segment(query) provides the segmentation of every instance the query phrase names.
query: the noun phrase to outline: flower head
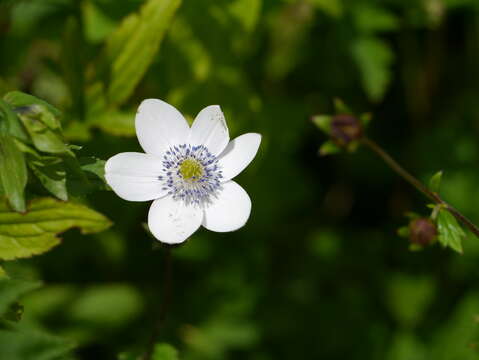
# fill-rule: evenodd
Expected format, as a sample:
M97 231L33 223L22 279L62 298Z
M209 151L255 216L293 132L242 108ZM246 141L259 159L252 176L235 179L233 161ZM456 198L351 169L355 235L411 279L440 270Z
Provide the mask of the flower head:
M151 232L160 241L171 244L181 243L194 233L201 225L212 231L225 232L237 230L245 224L249 217L251 209L251 200L243 188L231 179L240 173L255 157L261 141L261 135L254 133L247 133L229 141L229 132L222 112L219 106L209 106L200 111L190 128L184 117L172 106L160 100L147 98L140 106L135 121L136 132L139 142L145 153L128 152L115 155L106 162L105 169L106 180L116 194L125 200L134 201L145 201L154 200L149 210L148 225Z

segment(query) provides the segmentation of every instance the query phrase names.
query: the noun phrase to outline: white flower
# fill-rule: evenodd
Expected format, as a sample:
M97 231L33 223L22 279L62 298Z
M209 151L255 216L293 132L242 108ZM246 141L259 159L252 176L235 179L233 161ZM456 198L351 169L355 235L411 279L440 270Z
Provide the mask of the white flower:
M172 106L160 100L148 99L141 103L135 121L136 132L140 144L146 153L127 152L118 154L110 158L105 164L105 176L107 182L118 196L128 201L145 201L154 200L148 213L148 226L153 235L160 241L171 244L182 243L202 225L211 231L226 232L237 230L247 222L251 209L251 201L244 189L231 179L240 173L254 158L260 145L261 135L254 133L246 133L229 142L229 132L221 109L218 105L209 106L200 111L190 128L184 117Z

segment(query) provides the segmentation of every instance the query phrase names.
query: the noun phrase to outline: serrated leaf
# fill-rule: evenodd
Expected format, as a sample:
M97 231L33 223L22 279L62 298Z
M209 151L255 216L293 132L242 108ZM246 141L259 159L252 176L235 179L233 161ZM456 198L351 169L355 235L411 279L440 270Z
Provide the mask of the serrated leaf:
M466 237L463 230L458 223L454 216L444 209L441 209L438 214L437 219L438 230L439 234L438 239L441 244L445 247L449 247L458 252L462 254L463 253L462 242L462 238Z
M440 171L438 172L432 176L429 182L429 187L431 191L438 193L439 191L443 173L443 171Z
M0 316L4 316L9 309L11 305L15 303L21 296L38 288L41 286L41 282L35 282L16 279L2 278L0 281Z
M341 151L341 148L334 143L333 141L329 140L325 142L324 142L320 148L319 151L319 155L322 156L330 155L338 153Z
M389 45L384 41L372 36L368 36L356 40L353 46L352 51L353 56L359 69L363 87L371 101L378 101L382 99L388 87L392 76L390 68L393 62L394 54Z
M326 115L317 115L312 117L312 120L314 124L324 132L329 135L331 131L332 116Z
M106 54L110 68L110 80L107 92L108 103L115 105L120 105L129 97L143 76L153 60L173 16L180 4L180 0L149 0L142 7L139 12L132 14L125 18L118 28L108 37L107 42Z
M32 201L29 206L26 214L19 214L8 210L6 204L0 204L0 259L7 260L30 257L47 251L59 244L58 234L77 226L83 234L93 233L102 231L112 225L106 217L84 205L70 202L63 202L50 198L40 198Z
M10 204L14 210L22 212L25 211L25 199L24 192L28 176L24 154L18 149L13 138L7 135L0 135L0 180L4 192Z

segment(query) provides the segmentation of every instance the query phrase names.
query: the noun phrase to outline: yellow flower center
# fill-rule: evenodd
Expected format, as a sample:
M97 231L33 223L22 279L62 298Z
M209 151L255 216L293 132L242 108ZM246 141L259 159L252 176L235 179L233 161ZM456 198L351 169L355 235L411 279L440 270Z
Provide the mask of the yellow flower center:
M203 169L202 165L196 160L190 158L185 160L180 164L179 171L182 176L185 180L189 180L196 181L203 175Z

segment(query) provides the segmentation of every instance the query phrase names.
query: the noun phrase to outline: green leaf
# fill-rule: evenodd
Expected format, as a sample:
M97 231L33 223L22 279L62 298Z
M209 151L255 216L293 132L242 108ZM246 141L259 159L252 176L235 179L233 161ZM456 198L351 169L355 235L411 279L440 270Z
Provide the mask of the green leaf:
M100 187L104 189L108 189L105 178L105 165L106 161L104 160L93 157L81 157L79 161L81 168L87 175L90 181L100 181Z
M94 43L98 43L104 40L114 29L115 25L114 21L109 18L93 1L83 1L81 4L81 8L83 16L84 22L84 31L86 39L90 42Z
M4 96L4 100L12 106L16 110L22 111L26 107L27 108L36 105L42 110L42 114L41 119L49 128L53 130L57 130L61 129L61 124L59 120L61 116L61 112L50 104L34 96L18 91L13 91L8 93Z
M44 187L53 195L61 200L68 201L68 195L66 185L66 173L62 157L46 156L42 155L34 149L18 141L17 145L21 151L25 154L28 166Z
M344 101L339 98L334 98L334 105L335 113L339 115L340 114L348 114L353 115L353 113L351 109L346 105Z
M404 226L400 228L397 231L398 236L405 238L408 238L410 234L410 231L408 226Z
M315 115L317 116L313 116L312 120L314 124L324 132L329 135L331 131L332 116L326 115Z
M15 91L7 93L4 98L14 109L25 127L36 148L41 151L49 153L68 153L70 152L67 146L64 142L61 135L60 112L52 106L44 101L30 95Z
M21 140L26 142L29 140L27 135L20 121L15 113L9 104L4 101L5 100L0 99L0 133L2 132L6 134L9 134Z
M357 39L352 48L352 53L360 72L363 87L371 100L376 102L382 99L389 85L392 76L390 68L393 62L394 55L389 45L384 41L377 38L368 36Z
M0 348L3 359L14 360L57 360L64 359L64 356L70 353L74 346L71 342L65 340L36 330L20 330L12 327L13 331L7 330L0 330Z
M470 291L458 298L453 307L447 313L443 314L443 320L439 329L434 332L428 345L430 351L428 355L425 359L444 360L450 360L454 359L461 360L473 360L477 359L476 345L478 340L478 330L479 330L477 318L479 305L479 293Z
M341 148L334 143L333 141L329 140L322 144L322 145L319 150L319 155L322 156L330 155L338 153L341 151Z
M2 278L0 281L0 316L4 316L9 309L11 305L15 303L21 296L36 289L40 287L41 283L16 279Z
M154 350L152 355L151 360L178 360L179 356L178 351L172 346L168 344L164 343L155 344ZM136 352L125 352L118 355L118 360L143 360L143 354Z
M77 226L83 234L93 233L102 231L112 225L106 217L84 205L59 201L52 198L40 198L32 201L24 215L9 211L6 205L0 205L0 259L7 260L30 257L47 251L59 244L60 240L56 235Z
M0 280L2 280L8 278L8 274L6 272L3 267L0 266Z
M402 274L397 274L388 279L387 304L396 322L406 328L412 328L420 322L426 311L434 299L436 288L433 278L413 276Z
M136 136L135 125L135 112L123 112L112 110L106 111L91 117L87 120L90 125L98 128L109 134L117 136L126 136L131 137Z
M108 285L96 286L90 287L81 292L69 311L69 315L74 323L87 323L98 329L110 329L121 328L137 317L143 308L143 300L137 289L131 286L120 284L110 284Z
M229 8L232 15L235 16L239 23L241 24L245 31L252 31L255 27L258 21L261 11L262 0L236 0L232 1Z
M444 209L441 209L437 217L438 230L439 234L438 239L441 244L445 247L449 247L461 254L463 253L462 242L462 238L465 237L465 233L458 223L454 216Z
M97 190L111 190L107 184L104 175L104 171L105 161L103 160L92 157L83 157L78 160L81 172L86 179L81 178L76 174L68 174L67 179L67 185L68 191L71 196L82 196Z
M15 211L25 212L25 199L24 192L28 176L24 154L18 149L12 137L5 135L0 135L0 179L3 190L9 202Z
M329 15L334 17L338 17L342 15L343 11L343 6L341 0L311 0L311 3L319 9L323 11Z
M441 182L443 173L443 171L440 171L438 172L432 176L429 182L429 188L434 192L439 192Z
M7 311L4 316L4 319L9 321L18 322L20 321L23 315L24 311L24 306L18 302L14 302Z
M355 22L360 31L373 33L374 32L391 31L397 29L399 25L398 18L394 14L383 8L371 5L371 4L360 3L354 8L354 12Z
M139 12L132 14L125 18L118 28L108 37L107 42L106 54L110 68L110 80L107 92L107 97L110 104L120 105L130 96L152 62L173 16L180 4L181 0L149 0L142 7Z
M68 196L66 184L66 173L62 159L54 157L50 157L44 156L37 160L29 161L28 164L32 171L46 189L53 195L59 199L64 201L68 201Z
M172 346L168 344L165 343L155 344L154 354L153 352L152 360L178 360L179 358L178 351Z
M387 352L386 360L424 360L429 358L427 350L427 346L422 343L414 333L413 331L401 332L399 331L394 334L392 339L391 344Z

